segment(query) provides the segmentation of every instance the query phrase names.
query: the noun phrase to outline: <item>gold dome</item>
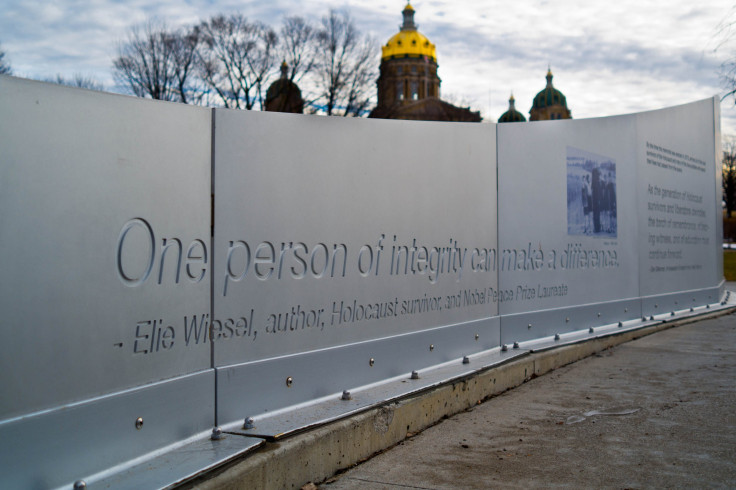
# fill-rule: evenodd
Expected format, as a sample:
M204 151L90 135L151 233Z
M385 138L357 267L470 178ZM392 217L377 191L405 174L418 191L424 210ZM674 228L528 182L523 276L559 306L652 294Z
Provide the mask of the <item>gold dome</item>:
M424 35L419 32L413 20L414 10L409 2L403 10L404 21L400 31L389 39L389 41L382 48L382 60L393 58L414 57L419 57L426 56L436 63L436 56L435 45L430 42Z

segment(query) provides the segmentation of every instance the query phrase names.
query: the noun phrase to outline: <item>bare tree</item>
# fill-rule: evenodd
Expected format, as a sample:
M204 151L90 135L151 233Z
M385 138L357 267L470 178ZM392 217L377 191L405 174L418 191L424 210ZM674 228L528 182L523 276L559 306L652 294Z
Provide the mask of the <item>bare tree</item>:
M733 139L725 143L723 152L722 173L723 200L725 204L727 218L731 218L734 211L736 211L736 140Z
M2 48L0 45L0 74L8 74L8 75L12 73L11 67L7 59L6 58L6 53Z
M191 87L193 80L192 75L198 39L196 31L170 31L164 23L151 20L142 27L135 27L129 32L128 39L118 47L118 55L113 64L113 74L116 80L125 86L134 94L140 97L149 97L155 99L188 103L196 101L198 94Z
M98 81L92 77L79 74L74 74L72 78L68 79L59 74L55 78L46 80L46 81L63 85L99 91L103 91L104 89L103 85Z
M322 27L317 35L318 43L318 50L316 68L316 82L319 94L319 101L328 115L359 116L365 113L371 101L377 71L377 45L374 39L360 33L347 12L332 9L322 20Z
M287 76L289 80L296 83L313 70L316 60L316 51L317 29L302 17L298 16L292 16L284 18L280 33L277 59L283 60L288 65L289 71Z
M275 65L275 51L278 41L276 33L270 28L260 22L250 22L241 14L233 14L229 16L219 15L199 24L196 29L201 43L197 52L197 63L198 75L206 86L215 94L217 100L227 108L253 109L257 103L263 108L263 89Z

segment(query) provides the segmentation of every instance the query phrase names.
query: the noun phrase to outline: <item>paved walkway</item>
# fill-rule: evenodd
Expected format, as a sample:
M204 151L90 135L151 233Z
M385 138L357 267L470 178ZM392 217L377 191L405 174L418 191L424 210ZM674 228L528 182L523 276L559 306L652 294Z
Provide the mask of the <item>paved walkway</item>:
M411 489L595 487L620 488L736 488L736 314L674 328L616 347L533 380L424 431L318 487L325 490L360 489Z

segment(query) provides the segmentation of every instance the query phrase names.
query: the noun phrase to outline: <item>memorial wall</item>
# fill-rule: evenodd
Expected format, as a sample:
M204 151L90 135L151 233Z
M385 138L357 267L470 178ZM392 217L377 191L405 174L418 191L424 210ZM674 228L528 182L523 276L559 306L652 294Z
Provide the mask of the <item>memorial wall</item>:
M271 412L511 344L718 302L722 286L718 102L716 98L658 111L597 119L496 125L349 119L202 108L87 91L0 76L0 253L4 278L0 283L3 341L0 345L0 481L14 485L59 486L208 433L212 428ZM54 443L19 443L41 436Z

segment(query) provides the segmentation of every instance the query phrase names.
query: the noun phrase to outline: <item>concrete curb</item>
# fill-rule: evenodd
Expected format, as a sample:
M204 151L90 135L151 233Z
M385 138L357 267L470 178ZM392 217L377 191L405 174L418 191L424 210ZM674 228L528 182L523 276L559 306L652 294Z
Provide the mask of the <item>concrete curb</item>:
M276 442L268 442L261 448L221 467L202 475L178 488L224 489L256 488L267 489L300 488L307 483L324 481L337 473L397 444L408 437L429 427L450 416L466 410L496 395L518 386L531 379L614 346L671 328L729 314L736 311L735 307L677 321L660 323L643 328L532 353L499 366L494 366L465 378L451 381L430 391L414 395L370 409L364 412Z

